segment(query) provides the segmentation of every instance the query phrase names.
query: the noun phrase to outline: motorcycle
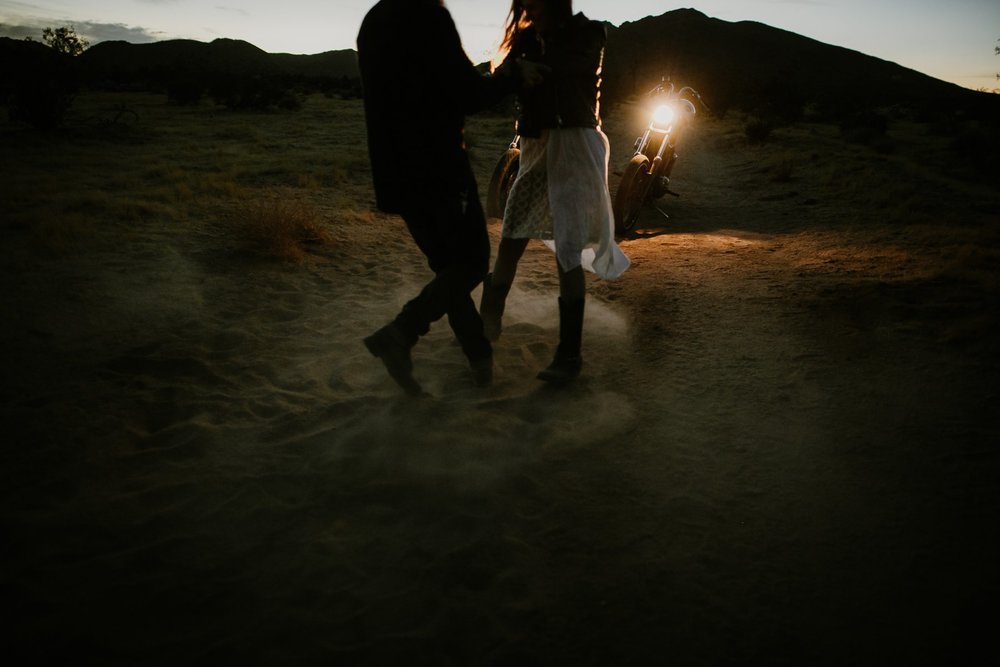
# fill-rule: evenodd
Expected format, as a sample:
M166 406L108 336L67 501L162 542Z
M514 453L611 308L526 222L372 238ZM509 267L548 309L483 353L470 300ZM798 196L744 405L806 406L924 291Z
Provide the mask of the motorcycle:
M497 218L502 219L510 191L519 171L520 141L520 135L516 134L508 148L497 161L488 186L486 214L488 218Z
M650 101L651 117L644 133L637 138L634 145L635 151L623 172L613 203L615 230L618 235L625 235L631 231L638 220L641 209L647 202L653 202L666 194L680 196L669 188L671 174L678 157L676 151L679 135L697 113L692 99L696 100L705 110L709 110L698 92L687 85L676 91L673 83L665 79L647 93L646 98Z

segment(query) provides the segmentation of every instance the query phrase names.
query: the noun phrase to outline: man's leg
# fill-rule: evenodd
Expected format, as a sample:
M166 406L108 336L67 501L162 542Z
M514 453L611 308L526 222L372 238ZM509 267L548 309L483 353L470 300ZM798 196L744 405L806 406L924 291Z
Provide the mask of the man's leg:
M474 182L471 178L466 197L435 207L434 220L413 234L436 276L419 296L408 304L401 315L414 321L430 317L434 321L443 314L447 314L449 323L470 363L477 383L481 385L489 384L492 378L492 346L483 334L483 322L469 293L483 280L489 264L490 244L485 218L476 190Z
M469 294L482 280L488 267L490 247L485 220L473 181L470 197L435 203L432 209L411 212L403 217L414 240L426 257L435 277L426 285L418 296L406 303L392 323L378 332L384 349L370 351L382 359L393 378L410 393L419 393L419 387L413 379L409 350L421 336L427 333L432 322L447 314L452 328L470 362L478 385L488 384L492 377L492 347L483 334L482 321Z
M490 252L490 243L486 225L486 219L479 200L474 180L471 180L470 195L465 203L457 229L451 236L456 241L450 249L455 261L461 269L464 292L447 311L449 323L469 361L477 385L484 386L492 382L493 357L491 344L484 334L483 321L469 292L483 281L489 266Z
M407 303L399 314L389 323L364 340L366 346L372 355L382 360L391 377L410 395L418 395L423 391L412 375L413 366L410 351L420 337L428 332L432 320L421 303L427 299L426 294L430 284L416 298ZM433 216L423 211L413 211L403 216L409 230L414 240L427 257L432 267L437 263L436 248L434 243Z

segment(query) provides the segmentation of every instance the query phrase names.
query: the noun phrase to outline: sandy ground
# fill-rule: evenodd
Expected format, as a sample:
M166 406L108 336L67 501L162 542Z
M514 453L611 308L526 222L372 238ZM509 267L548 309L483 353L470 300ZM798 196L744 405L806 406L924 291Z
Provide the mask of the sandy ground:
M998 540L996 198L989 188L940 179L930 198L951 215L887 222L896 213L867 206L879 188L913 176L861 146L837 157L881 165L866 193L840 191L828 176L830 136L790 135L775 148L748 148L733 125L707 121L688 137L674 180L683 197L661 201L671 220L650 209L624 247L634 266L616 283L590 282L582 379L556 391L533 379L555 350L557 285L552 255L541 246L529 248L511 298L493 388L476 389L443 322L415 348L416 375L433 397L404 398L360 343L427 280L427 269L396 218L341 221L334 244L305 264L283 265L232 255L212 233L181 238L145 228L87 259L25 257L14 238L5 257L3 561L2 594L9 617L6 643L30 664L68 653L82 664L175 664L650 665L946 665L971 664L978 651L997 657ZM802 151L791 176L769 177L780 151ZM608 122L619 162L634 129Z

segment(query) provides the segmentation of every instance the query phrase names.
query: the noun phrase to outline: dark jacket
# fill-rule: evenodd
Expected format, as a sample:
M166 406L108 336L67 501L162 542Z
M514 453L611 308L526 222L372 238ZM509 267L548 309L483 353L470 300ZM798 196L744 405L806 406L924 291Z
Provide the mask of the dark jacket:
M385 212L400 213L434 197L459 197L475 184L463 139L464 115L491 106L515 90L518 81L509 68L502 74L490 77L480 73L466 56L450 13L435 0L381 0L366 14L357 39L359 64L362 80L369 149L377 206Z
M605 26L578 13L555 29L543 42L539 40L534 27L530 26L520 33L508 57L518 57L548 65L552 71L539 86L522 91L519 95L521 110L518 121L518 130L523 136L538 137L543 129L566 127L600 127L599 103L602 65L606 36Z

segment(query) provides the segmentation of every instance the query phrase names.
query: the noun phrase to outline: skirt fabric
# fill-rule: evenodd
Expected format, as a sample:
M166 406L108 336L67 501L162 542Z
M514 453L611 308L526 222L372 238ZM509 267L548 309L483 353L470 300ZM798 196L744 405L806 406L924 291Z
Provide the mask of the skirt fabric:
M568 271L580 266L606 279L616 279L627 269L630 262L615 242L613 212L607 181L609 150L608 139L599 128L562 128L544 131L539 138L522 137L519 172L510 192L504 214L502 235L507 238L541 238L554 251L563 270Z

